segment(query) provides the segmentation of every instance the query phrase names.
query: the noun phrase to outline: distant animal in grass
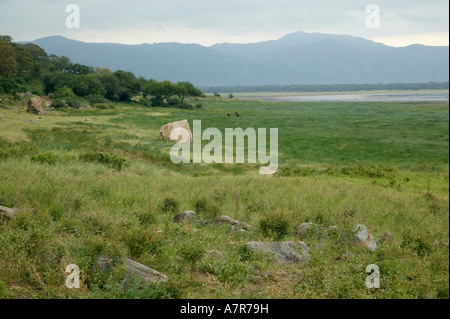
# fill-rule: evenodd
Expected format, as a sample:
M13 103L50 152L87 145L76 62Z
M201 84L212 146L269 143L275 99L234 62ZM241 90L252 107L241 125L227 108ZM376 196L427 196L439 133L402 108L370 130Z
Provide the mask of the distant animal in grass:
M228 113L227 115L229 118L230 114L230 113Z
M236 117L239 117L241 115L237 112L235 112Z

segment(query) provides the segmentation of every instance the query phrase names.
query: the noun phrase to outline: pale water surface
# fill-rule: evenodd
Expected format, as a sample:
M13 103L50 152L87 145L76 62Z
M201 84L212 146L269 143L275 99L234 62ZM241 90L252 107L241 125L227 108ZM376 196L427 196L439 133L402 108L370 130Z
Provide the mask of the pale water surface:
M439 91L437 92L423 92L393 93L359 93L337 94L322 94L294 95L286 96L280 95L260 96L256 95L245 98L252 99L259 99L265 101L290 102L373 102L418 102L427 101L431 102L438 101L449 101L449 91Z

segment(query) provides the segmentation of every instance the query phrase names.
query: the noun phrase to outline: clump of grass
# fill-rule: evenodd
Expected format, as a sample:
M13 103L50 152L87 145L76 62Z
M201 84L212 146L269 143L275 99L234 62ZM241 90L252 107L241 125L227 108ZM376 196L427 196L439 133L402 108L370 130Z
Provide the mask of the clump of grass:
M151 230L143 230L140 228L133 228L133 227L122 235L122 240L128 248L132 257L134 258L138 258L145 253L156 254L160 252L161 244L159 237Z
M95 162L103 164L113 168L117 170L121 170L126 167L130 165L129 161L127 159L115 154L106 153L100 152L87 152L89 153L84 153L79 155L79 159L88 162Z
M364 165L359 163L355 166L348 166L340 168L328 168L325 172L329 175L338 175L338 174L355 177L377 178L388 177L392 178L396 176L397 171L395 168L385 165Z
M206 217L213 218L219 215L220 214L220 210L219 206L214 203L206 198L199 198L194 201L194 209L197 213L202 215Z
M31 156L31 161L34 162L44 164L55 165L58 160L58 156L55 154L51 152L45 152L47 153L43 153Z
M179 208L179 201L171 197L166 197L162 202L161 207L160 205L160 210L165 213L177 213Z
M104 110L105 109L115 109L115 106L113 104L107 103L98 103L94 104L94 107L98 109Z
M155 215L151 212L149 210L138 215L138 217L139 221L142 226L147 226L152 225L156 223L156 219Z
M38 153L39 151L37 148L30 143L23 142L13 143L8 143L2 142L0 139L0 159L15 158L22 158L25 156L33 155Z
M202 258L205 254L206 253L204 249L199 245L197 244L190 243L182 246L179 251L179 255L183 258L184 262L190 265L192 270L194 270L196 265Z
M243 261L248 261L253 257L254 253L253 251L249 249L246 245L240 245L237 250L237 254L240 260Z
M310 168L295 167L287 166L289 167L284 167L280 168L277 172L276 175L281 177L292 176L299 176L304 177L313 175L317 173L316 169Z
M261 232L264 236L272 238L276 240L280 240L288 234L290 230L289 221L286 215L280 213L276 213L268 216L260 220L259 224L259 228Z

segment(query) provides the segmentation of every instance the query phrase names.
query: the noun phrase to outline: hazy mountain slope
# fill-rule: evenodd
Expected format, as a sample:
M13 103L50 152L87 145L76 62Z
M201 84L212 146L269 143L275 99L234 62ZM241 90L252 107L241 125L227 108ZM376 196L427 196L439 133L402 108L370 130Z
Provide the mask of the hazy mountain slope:
M364 39L351 36L296 32L277 40L248 44L219 44L209 47L193 44L166 43L154 44L130 45L103 43L86 43L57 36L39 39L33 42L53 54L67 56L75 62L88 65L107 67L113 70L123 69L145 77L159 80L188 81L200 86L238 85L292 84L381 83L449 81L449 47L432 47L417 45L399 48L391 47Z

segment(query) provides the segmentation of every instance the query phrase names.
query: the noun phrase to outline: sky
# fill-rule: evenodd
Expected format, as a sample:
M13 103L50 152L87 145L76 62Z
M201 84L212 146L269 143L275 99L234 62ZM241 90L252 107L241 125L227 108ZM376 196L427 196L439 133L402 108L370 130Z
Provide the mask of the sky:
M392 46L404 46L412 44L439 45L449 46L449 0L443 0L287 0L96 0L0 0L0 34L12 36L15 41L29 41L48 36L60 35L73 39L88 42L107 42L133 44L168 42L193 43L209 46L218 43L247 43L278 39L285 35L296 31L345 34L366 38ZM66 19L72 20L72 12L66 13L66 7L70 4L76 4L80 11L79 28L67 28ZM375 4L379 11L378 26L374 10L366 13L367 5Z

